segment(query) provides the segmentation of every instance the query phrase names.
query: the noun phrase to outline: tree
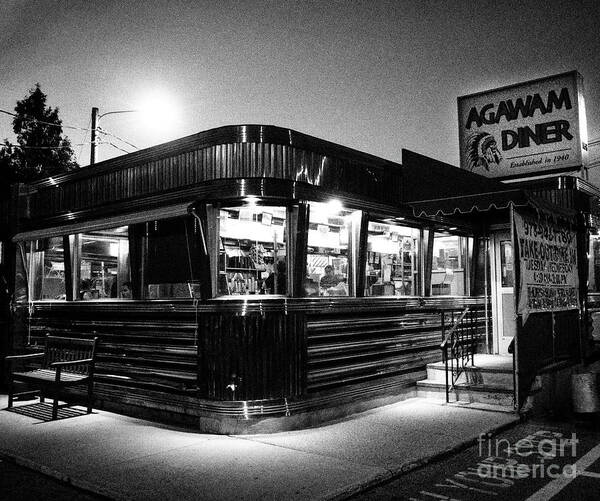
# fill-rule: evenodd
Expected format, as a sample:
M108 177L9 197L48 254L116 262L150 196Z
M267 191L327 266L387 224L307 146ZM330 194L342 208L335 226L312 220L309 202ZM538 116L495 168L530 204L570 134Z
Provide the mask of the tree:
M23 100L17 102L13 122L13 130L17 137L17 144L11 144L6 138L0 149L0 171L10 182L28 182L45 177L52 176L80 168L73 157L74 153L69 139L63 136L62 122L58 116L58 108L52 108L46 105L47 96L41 91L39 82Z

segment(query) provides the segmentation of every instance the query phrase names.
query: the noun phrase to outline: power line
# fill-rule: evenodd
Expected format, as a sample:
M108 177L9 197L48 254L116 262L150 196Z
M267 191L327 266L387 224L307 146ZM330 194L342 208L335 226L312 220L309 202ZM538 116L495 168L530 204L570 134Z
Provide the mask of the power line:
M85 146L90 144L90 142L84 142L68 145L46 146L23 146L15 144L9 143L4 145L0 144L0 148L7 148L12 149L12 148L24 150L48 150L65 149L73 147L81 146L81 150ZM97 141L96 145L97 144L107 144L125 153L132 153L124 149L110 141L103 141ZM137 149L134 145L123 140L127 144Z
M121 151L127 154L132 153L118 146L111 142L105 142L105 144L108 144Z
M0 112L11 116L20 118L24 121L30 122L57 127L79 130L88 130L81 127L71 126L62 124L58 124L44 121L24 116L20 116L14 113L4 110L0 109Z
M24 150L27 149L41 149L39 150L48 149L63 149L70 148L73 146L82 146L86 144L87 143L80 143L72 145L50 146L24 146L12 144L9 143L8 145L2 145L2 146L10 148L16 148Z
M131 143L123 139L116 135L106 131L100 127L98 126L95 130L101 134L102 134L110 136L116 139L121 141L126 144L136 149L137 151L138 147Z
M86 142L85 138L91 129L91 120L89 125L87 128L65 125L61 125L24 116L25 117L19 117L24 121L38 124L84 131L83 142L71 145L72 146L82 146L76 160L78 161L82 153L84 146L90 144L90 142ZM24 146L9 144L7 147L25 149L62 149L70 147L68 146ZM107 136L110 136L120 141L137 150L138 147L124 139L97 126L96 131ZM108 144L125 153L131 153L109 141L98 141L97 144ZM14 117L18 117L17 114L0 109L0 112Z

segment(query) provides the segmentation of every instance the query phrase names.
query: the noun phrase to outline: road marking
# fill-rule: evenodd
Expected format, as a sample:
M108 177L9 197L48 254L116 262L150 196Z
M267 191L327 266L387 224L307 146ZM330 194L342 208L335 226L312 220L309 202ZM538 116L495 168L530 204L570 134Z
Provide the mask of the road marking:
M545 501L552 498L568 485L575 478L562 475L561 476L553 480L541 489L525 500L527 501ZM583 475L588 467L600 458L600 445L599 444L578 460L573 466L577 472L582 472L576 476Z
M578 473L578 476L583 476L587 477L596 478L600 479L600 473L583 471L585 472Z

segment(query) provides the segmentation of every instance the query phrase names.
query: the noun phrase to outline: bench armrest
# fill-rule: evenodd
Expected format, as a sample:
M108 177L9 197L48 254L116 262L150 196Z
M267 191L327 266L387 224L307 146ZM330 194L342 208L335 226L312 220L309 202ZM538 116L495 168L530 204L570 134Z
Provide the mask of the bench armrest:
M13 362L21 360L25 360L37 358L40 358L44 356L44 355L43 351L39 353L29 354L19 355L5 356L5 361L9 362Z
M55 368L68 366L73 365L91 364L94 360L92 359L81 359L79 360L59 361L49 364L49 367L55 367Z

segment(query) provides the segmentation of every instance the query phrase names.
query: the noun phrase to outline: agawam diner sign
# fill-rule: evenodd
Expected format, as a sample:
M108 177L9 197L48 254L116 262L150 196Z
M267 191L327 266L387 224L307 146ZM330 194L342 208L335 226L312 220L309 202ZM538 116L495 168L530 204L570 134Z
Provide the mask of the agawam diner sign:
M575 71L458 98L460 160L462 168L489 177L506 179L580 170L587 163L587 133L582 77Z
M555 221L549 217L532 217L514 212L515 242L519 258L520 272L518 295L517 313L523 315L523 324L530 313L556 311L575 309L579 308L578 292L579 284L577 262L577 248L576 231L566 225Z

